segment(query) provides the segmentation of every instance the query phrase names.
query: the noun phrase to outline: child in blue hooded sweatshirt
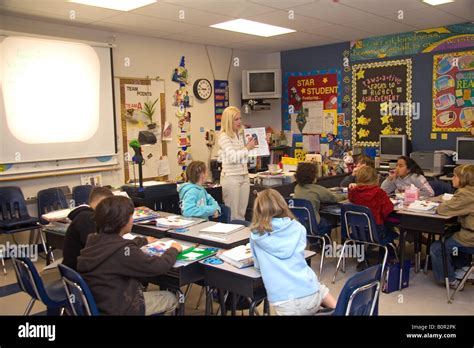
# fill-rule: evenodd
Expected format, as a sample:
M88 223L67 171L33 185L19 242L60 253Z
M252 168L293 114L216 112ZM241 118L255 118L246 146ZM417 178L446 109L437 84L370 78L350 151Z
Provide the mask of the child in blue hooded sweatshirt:
M207 171L205 163L200 161L194 161L186 168L186 177L188 182L179 187L178 191L181 204L182 215L186 217L193 217L207 219L210 217L218 217L220 213L220 207L214 198L208 194L204 187L202 185L206 182L207 176Z
M322 307L335 308L336 301L325 285L320 283L314 271L307 265L304 255L306 244L306 229L294 217L283 198L276 190L268 189L258 194L254 204L250 243L255 267L260 270L269 301L278 315L314 315Z

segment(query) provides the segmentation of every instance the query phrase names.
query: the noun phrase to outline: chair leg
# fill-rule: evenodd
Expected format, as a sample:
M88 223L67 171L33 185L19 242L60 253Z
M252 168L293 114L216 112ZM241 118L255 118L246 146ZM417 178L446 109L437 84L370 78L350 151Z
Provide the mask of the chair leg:
M430 254L430 248L431 244L433 241L433 236L434 235L430 234L428 236L428 242L426 248L426 254L424 268L423 272L426 274L428 273L429 260Z
M3 272L5 276L7 275L7 271L6 268L3 254L1 255L0 256L1 260L3 269Z
M462 290L466 282L469 278L470 274L474 272L474 263L466 273L458 286L455 290L451 295L448 301L449 304L452 304L453 301L456 293Z
M319 270L319 274L320 278L322 277L322 273L324 258L326 242L325 236L321 237L323 243L321 255L320 265Z
M34 305L34 303L37 301L33 298L32 297L28 304L24 313L24 316L28 316L30 313Z
M384 285L385 271L386 262L388 257L388 248L385 246L383 246L383 247L385 251L383 260L382 265L381 278L380 287L380 291L382 291ZM402 273L401 271L400 274Z
M337 274L339 270L339 268L341 264L341 260L343 259L344 255L344 253L347 243L351 241L350 240L346 240L343 245L340 256L339 257L336 268L336 270L333 276L332 282L334 285L336 278Z
M195 309L198 310L199 308L200 303L203 295L206 289L206 288L204 285L201 289L200 295L199 295Z
M48 266L50 259L53 263L55 261L53 251L48 249L47 248L45 240L43 233L43 232L40 228L39 233L39 234L43 247L46 256L47 264Z

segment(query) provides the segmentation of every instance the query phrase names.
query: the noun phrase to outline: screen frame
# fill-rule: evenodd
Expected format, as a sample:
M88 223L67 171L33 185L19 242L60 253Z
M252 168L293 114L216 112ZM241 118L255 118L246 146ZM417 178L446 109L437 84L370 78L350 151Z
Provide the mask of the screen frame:
M407 135L403 134L401 135L380 135L379 138L379 157L383 160L396 160L400 157L403 156L407 156ZM392 138L390 139L397 138L402 139L402 154L383 154L382 149L382 141L385 137L385 139Z
M474 143L474 137L457 137L456 140L456 149L457 157L456 164L465 164L474 165L474 159L459 159L459 143L462 142L470 142Z
M264 69L260 70L242 70L242 99L277 99L281 98L281 90L282 86L281 73L281 69ZM259 73L274 73L274 82L275 90L271 92L250 92L250 75Z

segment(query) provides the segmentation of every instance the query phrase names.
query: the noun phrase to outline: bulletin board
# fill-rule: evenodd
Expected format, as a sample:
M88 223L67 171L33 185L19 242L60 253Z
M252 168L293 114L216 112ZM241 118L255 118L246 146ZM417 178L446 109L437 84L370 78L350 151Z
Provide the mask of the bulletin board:
M433 94L432 131L447 132L468 132L474 123L474 51L465 51L436 55L433 58Z
M162 128L165 123L166 118L165 105L165 85L164 81L158 79L120 78L120 101L122 136L122 143L124 151L124 172L125 182L138 180L138 166L131 161L135 151L128 145L130 141L138 138L139 131L150 131L154 133L157 138L157 144L142 146L142 152L144 160L143 167L143 180L167 180L168 176L159 176L160 165L164 156L167 156L167 147L166 142L162 142ZM147 126L151 123L141 111L145 102L157 100L153 121L156 125L152 130Z
M352 70L352 141L354 146L367 146L372 147L379 145L379 135L404 134L411 140L412 83L412 64L411 59L387 61L353 65Z

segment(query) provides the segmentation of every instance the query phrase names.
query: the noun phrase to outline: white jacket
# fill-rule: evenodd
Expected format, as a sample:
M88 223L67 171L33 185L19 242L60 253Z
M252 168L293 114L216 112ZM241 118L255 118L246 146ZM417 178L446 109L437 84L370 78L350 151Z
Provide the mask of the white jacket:
M244 145L243 134L237 135L237 134L232 138L225 133L222 132L219 136L218 142L219 148L218 155L218 159L222 164L222 170L221 175L227 176L236 175L243 175L248 174L248 169L247 167L249 150Z

